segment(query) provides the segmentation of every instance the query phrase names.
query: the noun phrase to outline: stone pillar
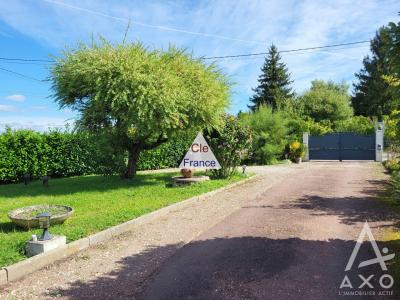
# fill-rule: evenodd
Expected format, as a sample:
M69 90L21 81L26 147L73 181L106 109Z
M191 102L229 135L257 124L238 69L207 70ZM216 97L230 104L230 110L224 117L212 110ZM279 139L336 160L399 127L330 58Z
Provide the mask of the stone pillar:
M305 145L306 149L304 159L304 161L309 161L309 134L308 132L304 132L303 135L303 144Z
M384 123L382 122L378 122L375 131L375 142L376 146L375 153L375 161L380 162L384 161L383 160L384 134Z

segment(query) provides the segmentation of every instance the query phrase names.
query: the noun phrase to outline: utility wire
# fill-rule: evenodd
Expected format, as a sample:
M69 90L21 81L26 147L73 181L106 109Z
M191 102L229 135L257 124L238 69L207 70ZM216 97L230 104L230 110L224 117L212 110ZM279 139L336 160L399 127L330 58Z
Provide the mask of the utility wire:
M317 50L329 48L334 48L331 50L338 50L356 48L358 47L342 47L345 46L369 43L370 41L364 40L366 41L360 41L344 43L329 45L312 47L292 49L279 51L279 53L299 54L314 53L316 52L312 50ZM245 59L258 58L262 55L268 54L268 52L262 52L258 53L253 53L233 55L222 56L206 57L201 58L205 60L216 59L232 59L230 60L239 59ZM0 64L2 60L5 63L30 64L35 64L41 62L51 63L55 61L41 59L21 58L14 58L0 57ZM44 81L30 76L28 76L18 72L0 67L0 70L29 79L34 80L40 82ZM307 52L300 52L302 51L309 51ZM336 47L340 47L342 48L335 48Z
M50 63L32 62L28 61L16 61L0 60L0 64L9 64L16 65L14 64L21 65L34 65L44 67L53 65Z
M0 60L11 61L15 61L32 62L55 62L52 60L38 59L22 58L14 58L0 57Z
M368 40L363 40L365 41L361 41L345 43L329 45L313 47L301 48L287 50L277 51L280 53L287 53L303 51L308 50L314 50L321 49L330 48L349 45L361 44L366 43L370 43L370 41ZM262 52L258 53L239 54L235 55L218 56L208 57L203 57L203 59L223 59L228 58L247 57L265 55L269 54L267 53L269 52Z
M339 55L341 53L337 50L343 50L359 48L364 48L370 46L368 45L361 45L363 46L346 47L330 49L323 51L320 49L310 50L302 52L301 51L297 52L291 52L284 55L298 55L313 54L322 53L335 55ZM246 57L241 57L227 58L223 60L225 61L248 60L250 60L264 59L264 56L248 56Z
M15 72L15 71L0 67L0 70L6 72L19 76L24 77L24 78L32 80L43 83L43 80L38 79L34 77L29 76L18 72Z
M366 41L360 41L352 42L337 44L321 46L302 48L292 49L279 51L279 53L293 53L298 54L315 53L309 50L317 50L321 49L352 45L369 43L370 41L364 40ZM34 62L38 62L55 63L51 60L40 59L22 58L14 58L0 57L0 61L19 62L25 63ZM261 52L259 53L253 53L233 55L221 56L206 57L202 57L202 59L220 59L231 58L250 57L259 56L268 54L268 52ZM339 50L346 49L359 48L357 47L343 47L337 48L332 50ZM308 51L310 52L298 53L295 52Z

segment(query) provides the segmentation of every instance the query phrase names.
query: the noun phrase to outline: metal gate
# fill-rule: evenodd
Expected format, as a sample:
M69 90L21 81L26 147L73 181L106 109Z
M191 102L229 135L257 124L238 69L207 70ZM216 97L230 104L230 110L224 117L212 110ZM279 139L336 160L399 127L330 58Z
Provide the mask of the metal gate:
M375 160L375 134L367 135L363 135L352 133L335 133L322 136L309 136L309 159L318 160Z

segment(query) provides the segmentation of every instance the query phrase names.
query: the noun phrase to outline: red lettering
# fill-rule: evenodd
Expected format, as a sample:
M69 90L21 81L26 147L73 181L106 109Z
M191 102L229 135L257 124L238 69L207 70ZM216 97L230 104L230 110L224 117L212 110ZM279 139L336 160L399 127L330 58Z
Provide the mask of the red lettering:
M191 147L193 152L199 152L200 151L201 153L201 147L199 150L199 146L196 142L194 145L193 143Z
M191 148L193 152L207 152L209 151L209 147L206 145L204 145L195 143L193 144L192 144Z

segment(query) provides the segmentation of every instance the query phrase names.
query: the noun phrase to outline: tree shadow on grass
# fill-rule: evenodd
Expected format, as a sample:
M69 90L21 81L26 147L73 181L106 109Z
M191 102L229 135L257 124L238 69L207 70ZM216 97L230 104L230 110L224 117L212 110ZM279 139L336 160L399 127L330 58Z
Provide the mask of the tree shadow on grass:
M115 270L88 281L78 281L70 283L68 287L50 289L46 296L60 296L72 299L300 299L344 299L339 294L339 287L346 273L356 288L361 284L358 272L365 277L375 275L371 282L376 288L380 285L378 279L383 272L377 264L357 270L358 262L375 257L369 243L364 243L361 247L353 269L347 272L343 271L355 245L354 241L335 239L325 241L305 240L296 238L278 239L247 236L234 238L222 238L194 241L179 249L180 245L170 245L162 247L152 247L139 254L124 258L115 265ZM378 242L379 248L387 247L390 249L391 244Z
M10 221L11 222L0 222L0 233L4 233L19 232L28 232L28 230L20 227L16 225Z
M171 178L175 173L157 173L153 174L139 174L134 178L130 180L122 179L118 176L85 176L51 179L48 187L43 186L40 181L35 181L27 185L22 184L16 184L0 185L0 196L10 198L24 196L58 195L65 195L83 192L104 192L110 190L124 189L145 186L166 185L171 182Z
M376 197L385 196L390 188L390 185L387 179L381 179L379 180L366 180L366 185L368 186L363 189L363 193Z

